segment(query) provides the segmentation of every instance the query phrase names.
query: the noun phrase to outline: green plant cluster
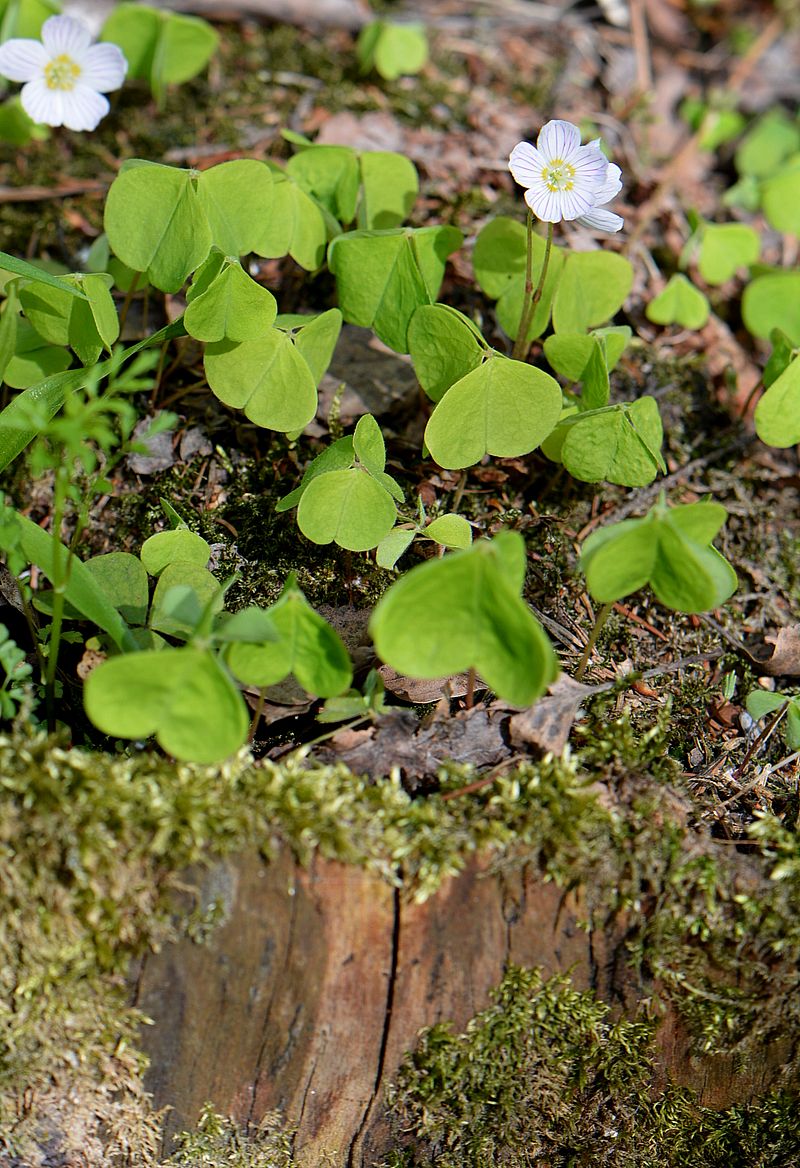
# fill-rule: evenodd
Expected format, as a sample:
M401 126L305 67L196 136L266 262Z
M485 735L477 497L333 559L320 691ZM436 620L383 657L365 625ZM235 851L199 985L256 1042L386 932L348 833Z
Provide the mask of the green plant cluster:
M588 991L576 991L566 975L544 979L540 971L511 967L494 993L492 1004L472 1019L463 1033L455 1034L446 1022L423 1032L417 1047L406 1059L392 1097L395 1124L411 1146L390 1156L384 1168L484 1168L489 1164L513 1168L537 1165L559 1168L714 1168L751 1163L763 1168L786 1168L800 1155L800 1123L793 1095L777 1093L750 1105L721 1112L699 1106L690 1091L668 1085L662 1092L653 1087L653 1022L649 1019L612 1022L609 1008Z
M503 216L487 223L475 245L474 264L479 287L497 303L498 322L517 339L511 358L489 346L475 323L438 299L447 259L463 242L455 227L406 225L419 186L414 166L399 154L318 145L288 132L296 152L286 165L241 158L197 172L130 158L110 186L105 209L105 234L91 250L88 273L57 275L13 256L0 257L7 278L0 327L0 370L23 390L0 415L0 470L30 446L33 460L57 470L52 530L60 532L77 493L90 498L106 477L92 481L82 429L101 447L106 473L113 446L108 427L118 419L121 440L114 461L130 443L130 410L121 397L140 387L141 350L161 346L160 370L170 341L186 333L201 343L208 390L258 425L296 437L318 411L318 386L332 358L343 320L372 329L386 345L410 356L433 407L425 432L426 451L444 468L466 471L486 456L519 457L538 449L582 480L644 486L664 471L662 418L652 396L610 404L610 375L630 338L630 328L608 325L629 292L634 274L627 259L607 252L569 253ZM471 528L459 515L415 516L398 481L386 471L386 443L377 421L367 414L351 435L336 438L308 465L299 485L279 502L278 510L297 509L298 528L311 543L376 554L379 564L395 566L415 538L432 540L450 554L414 568L388 589L370 626L382 660L395 669L423 679L480 670L500 698L529 705L556 676L555 651L522 597L526 562L522 537L512 532L473 544ZM235 752L248 734L240 684L273 685L277 666L235 671L242 654L216 618L228 581L217 596L203 560L192 573L171 563L159 578L143 638L130 628L126 589L84 570L75 553L86 507L68 549L24 519L4 524L6 553L36 565L54 585L44 681L49 726L55 725L57 672L63 621L76 612L101 629L112 657L88 679L85 708L97 728L116 737L156 740L176 757L205 763ZM628 557L622 580L614 547L596 556L593 536L589 590L599 599L627 594L649 581L673 608L691 612L721 605L737 587L734 571L710 544L726 516L722 507L667 509L664 502L639 523L645 550L653 523L661 530L656 564ZM312 315L280 315L273 294L251 274L249 257L292 258L311 273L328 261L340 306ZM127 350L114 350L121 328L110 289L116 284L126 308L137 288L170 294L185 290L186 308L180 320ZM353 678L334 635L318 623L319 637L305 640L312 694L333 699L349 690ZM250 654L273 658L277 634L269 615L252 612L233 617ZM543 351L552 368L575 387L565 392L552 375L519 358L552 326ZM89 480L83 492L71 481L77 458ZM136 603L147 610L146 577L140 569ZM538 300L529 287L534 260L540 268ZM286 636L282 677L295 670ZM63 409L72 427L61 432L53 418ZM105 377L109 393L96 392Z

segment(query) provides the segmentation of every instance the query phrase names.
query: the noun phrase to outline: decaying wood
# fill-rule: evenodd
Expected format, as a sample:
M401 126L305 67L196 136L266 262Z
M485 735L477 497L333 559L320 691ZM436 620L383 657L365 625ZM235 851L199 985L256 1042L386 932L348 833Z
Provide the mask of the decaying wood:
M222 905L224 920L204 946L185 941L143 961L136 985L136 1004L156 1022L142 1036L152 1064L146 1082L158 1106L171 1105L166 1136L192 1125L205 1101L243 1121L277 1108L297 1130L295 1152L299 1168L314 1168L327 1161L343 1168L366 1168L380 1160L392 1143L384 1106L384 1093L421 1028L448 1019L459 1028L485 1006L509 963L542 967L546 974L569 970L577 988L591 988L612 1005L630 1010L655 987L641 984L625 959L625 922L611 922L603 934L580 928L581 903L528 869L490 876L478 858L423 904L406 903L383 881L354 867L316 857L306 871L284 850L270 865L253 854L221 864L205 877L203 897ZM744 1070L721 1058L695 1063L687 1057L687 1039L678 1021L668 1012L659 1037L664 1071L699 1092L702 1102L716 1107L742 1101L768 1086L772 1063Z

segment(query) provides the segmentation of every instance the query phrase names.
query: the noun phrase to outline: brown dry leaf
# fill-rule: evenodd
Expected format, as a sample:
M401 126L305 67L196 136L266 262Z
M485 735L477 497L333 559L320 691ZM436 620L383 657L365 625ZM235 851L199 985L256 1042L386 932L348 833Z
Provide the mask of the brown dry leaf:
M437 702L444 696L451 698L463 697L468 691L468 673L461 673L444 678L419 680L410 678L397 672L387 665L383 665L378 670L387 691L413 704L426 704ZM478 680L475 686L476 692L485 690L487 686Z
M538 700L535 704L511 717L509 724L510 738L513 745L518 747L534 745L544 752L562 753L581 705L587 696L597 692L598 687L584 685L563 674L549 688L546 696Z
M453 717L434 721L427 725L421 722L412 710L392 710L378 718L373 726L364 731L341 731L315 753L324 762L343 761L356 773L380 776L389 774L393 768L399 768L406 779L419 779L435 775L439 766L448 761L469 763L478 768L493 766L510 755L503 734L503 725L508 711L476 706L469 710L460 711Z
M774 645L773 653L767 658L758 657L747 651L745 653L749 660L764 676L800 676L800 624L794 624L780 629L774 637L765 637L766 643Z

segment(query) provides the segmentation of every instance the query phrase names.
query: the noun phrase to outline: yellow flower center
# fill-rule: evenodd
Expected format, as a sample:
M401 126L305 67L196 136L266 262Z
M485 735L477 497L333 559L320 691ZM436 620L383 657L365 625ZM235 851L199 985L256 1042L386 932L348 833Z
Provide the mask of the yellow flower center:
M73 90L77 79L81 73L81 68L65 53L49 61L44 71L45 79L48 89L53 90L69 91Z
M574 185L575 167L558 158L550 161L548 165L542 170L542 179L550 192L567 191L573 190Z

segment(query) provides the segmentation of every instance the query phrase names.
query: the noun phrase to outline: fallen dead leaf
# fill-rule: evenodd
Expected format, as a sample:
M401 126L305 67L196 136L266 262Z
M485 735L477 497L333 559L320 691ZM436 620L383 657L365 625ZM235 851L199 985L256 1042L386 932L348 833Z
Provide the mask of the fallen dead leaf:
M590 695L598 691L598 687L584 685L563 674L549 688L547 694L530 707L512 716L509 723L510 741L517 747L534 746L543 751L559 754L563 751L582 702Z
M468 692L468 673L462 673L445 678L420 680L410 678L397 672L387 665L383 665L378 670L387 691L413 704L427 704L439 701L443 696L451 698L463 697ZM475 685L475 692L486 690L486 685L478 680Z
M745 655L752 664L764 675L773 677L778 676L800 676L800 624L794 624L780 629L775 636L765 636L765 643L775 645L771 655L767 657L756 656L748 650L744 650Z

